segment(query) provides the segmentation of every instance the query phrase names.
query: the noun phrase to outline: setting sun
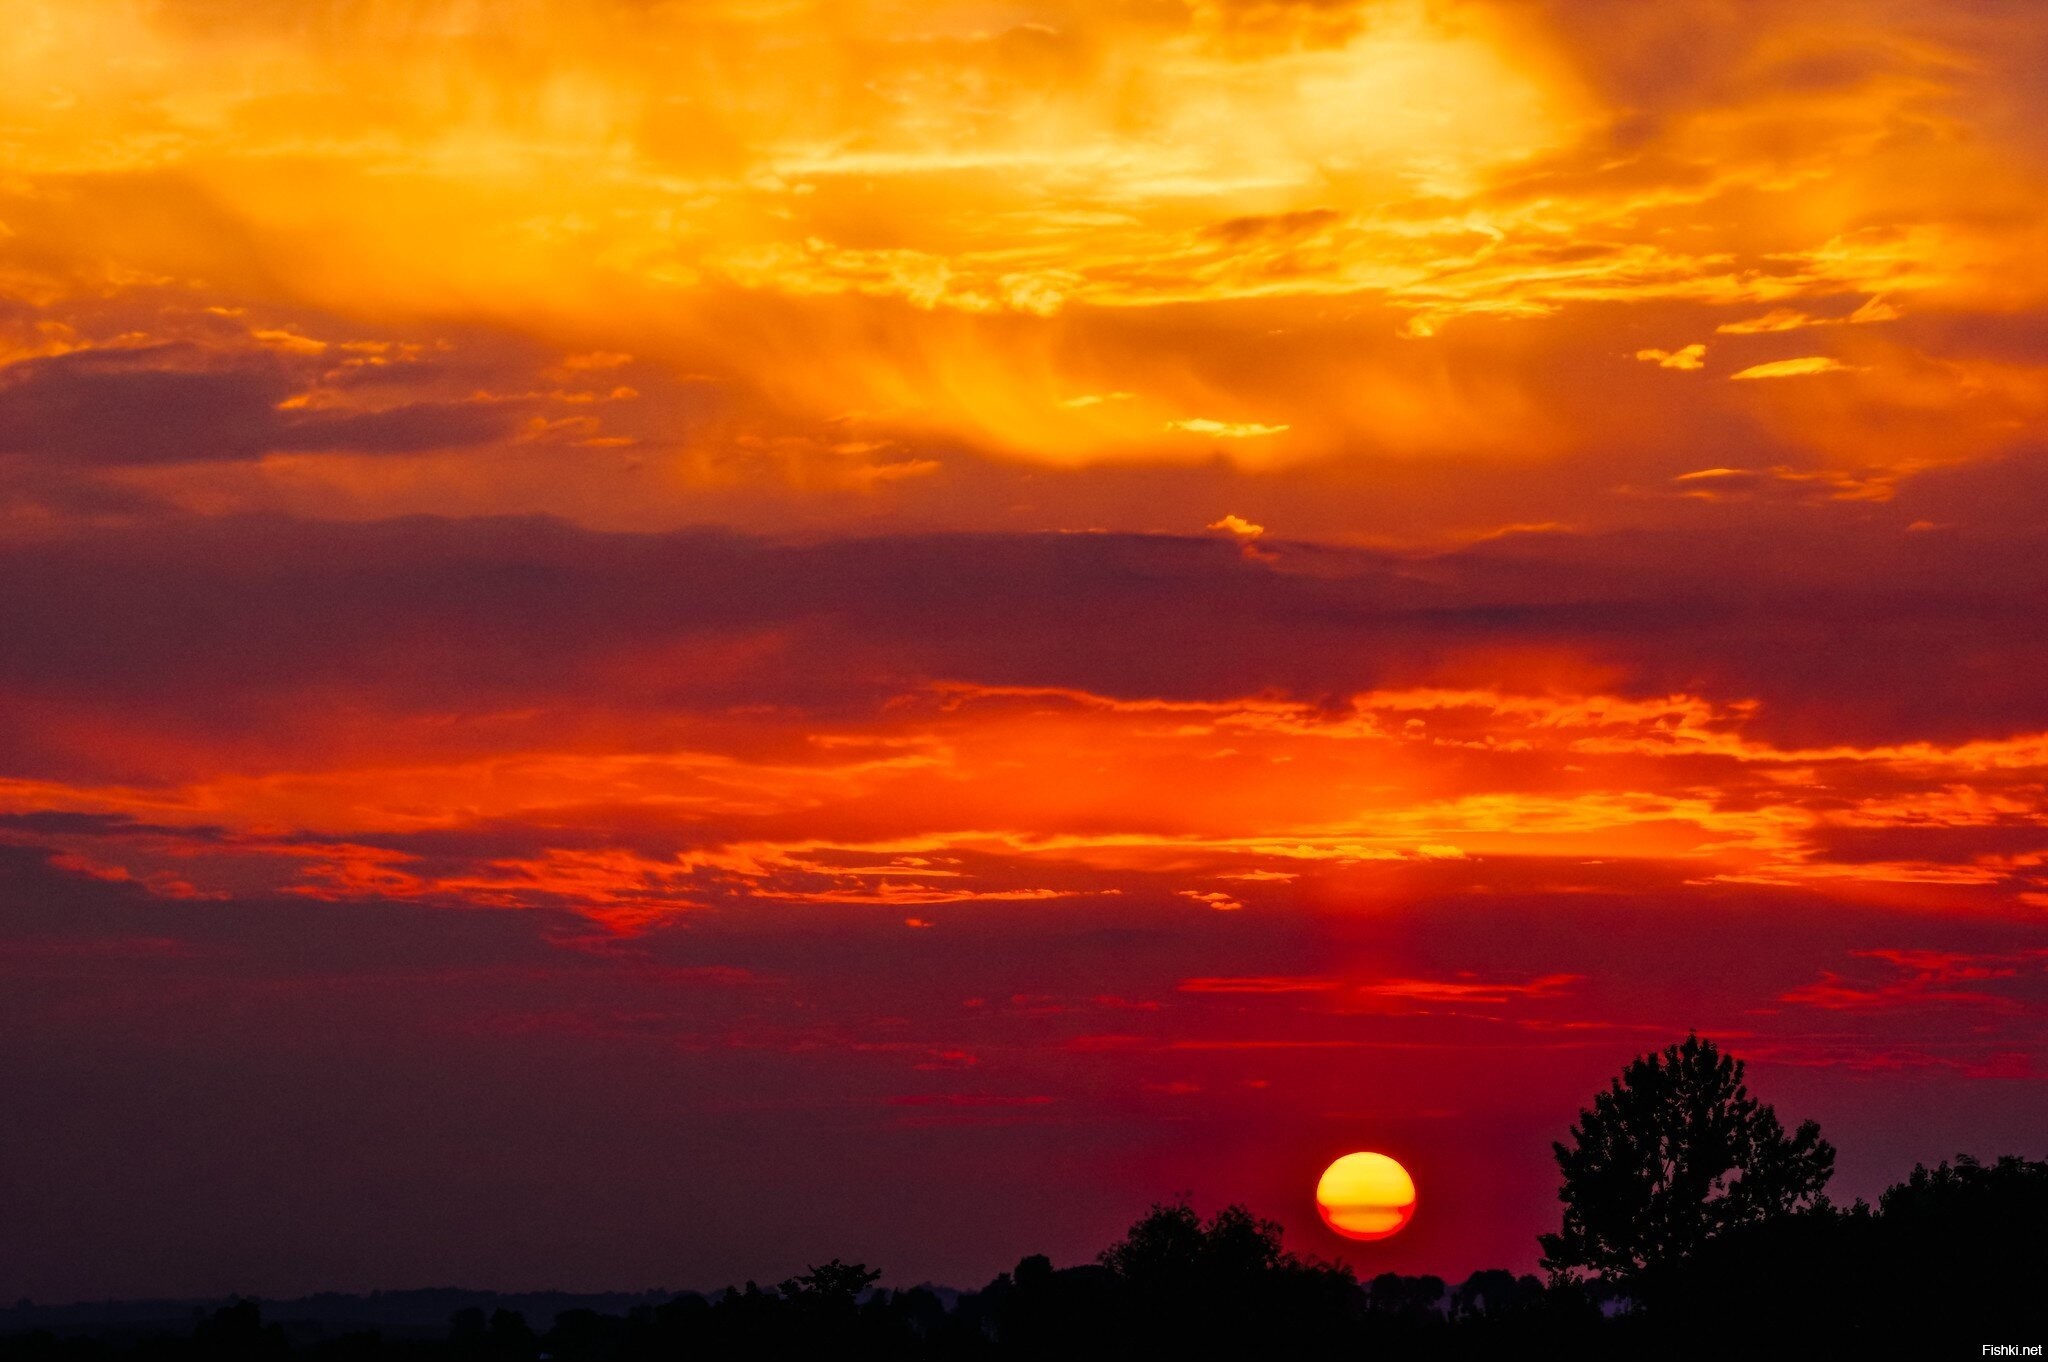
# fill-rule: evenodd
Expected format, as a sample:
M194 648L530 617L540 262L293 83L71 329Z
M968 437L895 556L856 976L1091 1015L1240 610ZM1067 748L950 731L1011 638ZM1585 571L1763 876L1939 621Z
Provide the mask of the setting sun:
M1324 1171L1317 1185L1316 1200L1319 1213L1328 1227L1348 1238L1367 1241L1388 1238L1403 1229L1413 1217L1417 1201L1416 1186L1406 1169L1398 1161L1377 1152L1354 1152L1337 1159Z

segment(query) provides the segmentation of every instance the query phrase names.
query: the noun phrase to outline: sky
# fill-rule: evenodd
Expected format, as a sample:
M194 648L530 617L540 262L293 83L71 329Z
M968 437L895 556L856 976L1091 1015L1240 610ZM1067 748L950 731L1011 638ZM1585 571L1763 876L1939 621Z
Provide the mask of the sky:
M2027 0L301 0L0 0L0 873L0 1296L41 1300L413 1287L709 1288L837 1257L968 1288L1034 1252L1085 1261L1155 1201L1242 1202L1363 1273L1530 1269L1559 1212L1550 1144L1630 1057L1699 1031L1746 1060L1753 1091L1837 1144L1842 1201L1955 1152L2048 1154L2048 85L2048 16ZM1421 1205L1402 1235L1350 1246L1321 1227L1311 1195L1326 1161L1363 1147L1409 1166Z

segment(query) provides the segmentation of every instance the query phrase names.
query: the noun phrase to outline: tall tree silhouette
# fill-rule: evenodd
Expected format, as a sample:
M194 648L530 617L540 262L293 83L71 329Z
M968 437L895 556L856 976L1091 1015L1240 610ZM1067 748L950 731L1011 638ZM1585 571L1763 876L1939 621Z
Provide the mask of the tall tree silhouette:
M1833 1170L1834 1151L1810 1120L1788 1137L1771 1107L1752 1098L1743 1082L1744 1064L1695 1036L1633 1061L1571 1128L1572 1143L1552 1145L1563 1179L1559 1194L1565 1208L1560 1232L1540 1236L1543 1266L1560 1279L1590 1271L1631 1290L1660 1269L1682 1263L1715 1235L1734 1227L1769 1221L1826 1201L1820 1195Z

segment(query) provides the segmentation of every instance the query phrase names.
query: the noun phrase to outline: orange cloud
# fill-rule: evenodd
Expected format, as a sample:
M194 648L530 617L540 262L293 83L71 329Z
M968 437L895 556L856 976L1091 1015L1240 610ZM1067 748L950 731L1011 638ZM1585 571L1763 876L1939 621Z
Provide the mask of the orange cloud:
M811 735L804 761L731 753L540 753L450 764L359 765L299 773L221 774L191 787L150 790L14 780L0 787L0 813L85 820L65 844L141 884L174 875L180 893L218 893L256 881L304 895L570 907L625 929L720 902L809 903L890 908L1083 900L1150 887L1211 910L1241 910L1249 883L1297 892L1304 872L1500 877L1522 862L1659 864L1692 881L1942 893L2038 894L2048 887L2048 841L2035 857L1965 840L1939 856L1854 853L1849 836L1921 828L1967 833L2034 826L2048 779L2048 737L1863 746L1782 747L1747 734L1755 710L1696 699L1420 690L1359 693L1337 712L1267 698L1233 702L1121 701L1084 693L954 687L900 704L887 719ZM460 838L489 827L532 848L518 855L408 850L420 834ZM1079 784L1043 764L1046 752L1090 753L1091 779ZM1188 875L1228 881L1230 890L1188 885ZM712 829L755 827L745 838Z
M213 5L205 22L104 0L29 2L35 20L0 68L18 187L1 206L20 257L0 289L29 309L0 342L19 361L239 320L246 345L338 372L398 371L401 350L461 357L509 393L548 373L587 378L633 369L642 408L465 444L410 441L399 461L365 465L343 441L136 479L187 506L338 514L560 512L601 524L694 524L708 490L757 517L843 495L830 519L925 497L959 517L958 493L897 490L952 466L941 450L1056 467L1202 464L1219 444L1238 467L1272 470L1349 457L1546 459L1631 433L1594 354L1694 369L1702 347L1642 348L1614 337L1705 323L1735 343L1805 327L2020 308L2047 286L2023 208L2035 191L2014 108L2031 99L2021 17L1760 21L1738 36L1687 4L1641 27L1723 33L1690 53L1701 79L1674 85L1635 40L1543 8L1475 1L1106 10L1054 0L1009 27L941 9L867 3L664 7L542 0L506 32L443 0L340 4L318 29L280 25L261 3ZM1737 364L1745 380L1823 372L1813 356ZM847 459L847 444L890 444L892 457ZM1717 397L1688 393L1692 416L1711 421Z

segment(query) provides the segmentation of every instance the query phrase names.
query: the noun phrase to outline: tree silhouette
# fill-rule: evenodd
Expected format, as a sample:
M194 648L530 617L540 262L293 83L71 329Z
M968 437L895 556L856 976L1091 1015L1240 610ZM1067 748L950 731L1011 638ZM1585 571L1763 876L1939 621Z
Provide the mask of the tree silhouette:
M1238 1205L1227 1206L1204 1222L1187 1204L1157 1205L1099 1258L1119 1290L1125 1357L1277 1355L1318 1350L1358 1301L1358 1285L1348 1268L1299 1257L1282 1247L1282 1227Z
M193 1337L196 1349L207 1356L229 1362L263 1362L284 1357L290 1350L284 1330L277 1325L263 1323L260 1305L253 1300L243 1299L218 1309L196 1326Z
M1917 1164L1907 1180L1881 1193L1877 1221L1886 1232L1882 1252L1889 1273L1888 1295L1895 1301L1909 1293L1949 1302L1969 1301L1971 1314L1988 1328L2038 1334L2044 1317L2041 1283L2048 1278L2048 1237L2041 1231L2048 1222L2048 1162L2005 1156L1987 1164L1960 1154L1953 1165L1944 1162L1932 1170ZM1902 1280L1901 1266L1911 1273L1911 1281Z
M1751 1097L1743 1082L1744 1063L1721 1054L1712 1043L1690 1035L1684 1043L1635 1059L1571 1128L1572 1145L1552 1145L1564 1181L1558 1194L1565 1207L1560 1233L1541 1235L1542 1265L1557 1279L1589 1271L1628 1289L1638 1289L1660 1270L1683 1262L1715 1236L1733 1227L1763 1223L1814 1206L1833 1171L1834 1151L1810 1120L1787 1137L1772 1108Z
M1474 1271L1452 1295L1452 1313L1458 1317L1499 1316L1542 1302L1544 1284L1534 1276L1517 1277L1514 1273L1501 1269Z
M1406 1276L1391 1272L1376 1275L1368 1285L1369 1307L1374 1313L1412 1319L1436 1316L1446 1293L1446 1282L1436 1275Z
M865 1290L881 1277L881 1271L868 1269L865 1264L845 1264L836 1257L823 1266L811 1266L805 1273L782 1282L777 1289L786 1297L794 1301L808 1301L830 1306L852 1307Z

